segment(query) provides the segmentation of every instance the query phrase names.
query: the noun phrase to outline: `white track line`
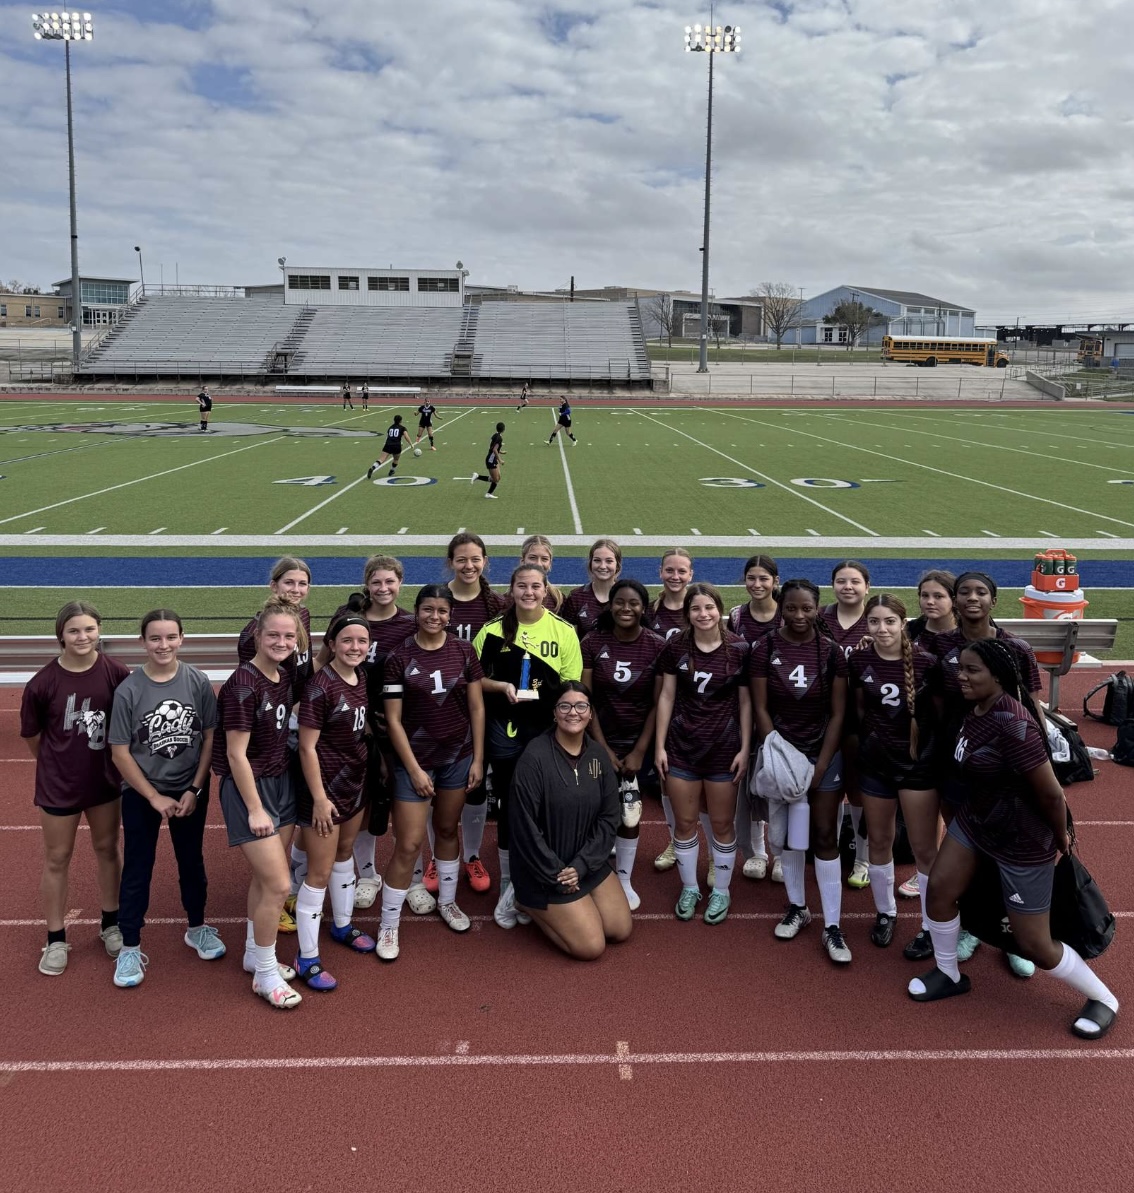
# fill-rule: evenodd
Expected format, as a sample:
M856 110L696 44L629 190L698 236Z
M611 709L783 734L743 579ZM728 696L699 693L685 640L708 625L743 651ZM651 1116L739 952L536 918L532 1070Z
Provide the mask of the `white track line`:
M562 432L555 437L559 448L570 510L572 517L575 535L582 535L583 529L568 464ZM556 420L554 425L558 425L556 413L552 411L553 416Z
M952 479L988 488L1029 500L1051 505L1057 508L1128 527L1134 528L1134 523L1070 505L1034 494L1024 492L973 477L955 473L926 464L843 441L805 431L795 427L792 432L849 450L863 453L946 476ZM770 426L774 425L727 412L721 412L724 416L759 425Z
M249 445L139 478L111 486L76 497L71 498L0 520L1 525L77 502L176 473L197 466L281 441L284 437L280 436ZM151 537L148 544L154 546L154 541Z

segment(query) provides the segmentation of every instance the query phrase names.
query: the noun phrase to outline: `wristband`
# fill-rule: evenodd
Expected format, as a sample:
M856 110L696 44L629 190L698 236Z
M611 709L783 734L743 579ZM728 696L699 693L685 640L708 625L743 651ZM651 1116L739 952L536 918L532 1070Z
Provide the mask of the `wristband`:
M199 799L203 789L199 786L190 786L187 790L192 793L195 798Z

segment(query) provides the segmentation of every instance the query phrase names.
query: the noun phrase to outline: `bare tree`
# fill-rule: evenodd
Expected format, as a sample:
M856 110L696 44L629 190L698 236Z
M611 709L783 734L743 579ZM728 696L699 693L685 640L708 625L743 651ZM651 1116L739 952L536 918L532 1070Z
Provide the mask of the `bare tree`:
M658 294L649 301L646 308L648 316L657 324L669 347L672 347L672 342L675 332L676 317L674 311L672 297L667 294Z
M714 305L710 307L708 322L708 329L715 342L718 352L721 345L721 339L729 336L731 325L730 317L721 307Z
M837 305L832 312L823 319L825 324L845 327L847 331L847 347L848 351L854 348L860 338L872 328L885 324L887 320L883 314L859 301L844 300Z
M17 279L13 279L8 282L4 288L8 293L18 294L23 292L24 288L24 283Z
M787 332L800 326L802 306L798 288L784 282L763 282L749 294L762 300L764 330L774 336L776 349L781 349L783 340Z

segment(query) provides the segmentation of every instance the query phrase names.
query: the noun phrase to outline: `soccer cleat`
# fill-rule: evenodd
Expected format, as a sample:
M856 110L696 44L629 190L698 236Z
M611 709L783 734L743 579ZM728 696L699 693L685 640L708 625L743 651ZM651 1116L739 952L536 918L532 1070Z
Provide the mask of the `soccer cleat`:
M423 884L426 890L430 893L436 895L439 889L439 879L435 859L431 859L425 870L423 880Z
M283 1010L295 1009L303 1000L301 995L284 982L269 989L261 987L254 980L252 987L253 993L265 999L273 1008Z
M294 917L285 910L281 909L278 926L278 932L284 934L294 934L297 930L297 926Z
M65 942L58 941L47 944L43 949L38 967L41 973L48 976L59 976L66 970L71 945Z
M706 924L715 925L722 923L727 917L731 901L728 891L720 891L714 890L709 898L703 919Z
M215 928L207 924L188 929L183 938L186 945L196 951L199 958L203 960L217 960L225 955L226 949Z
M372 907L382 888L382 881L381 876L376 875L374 879L360 879L356 882L353 905L355 910L364 910Z
M972 956L981 943L980 939L963 928L958 938L957 949L957 957L958 963L967 962Z
M357 953L368 953L374 951L376 945L374 939L351 925L349 924L343 928L332 926L330 930L330 936L333 941Z
M852 959L851 951L847 945L839 925L828 925L823 931L822 942L830 959L834 962L841 965L850 963Z
M1029 960L1014 954L1006 954L1008 964L1011 971L1016 977L1024 979L1030 978L1034 975L1036 968L1035 964Z
M899 885L896 892L901 896L907 898L919 898L920 894L919 875L916 871L911 877Z
M493 912L494 922L503 929L512 929L518 922L518 917L515 905L514 891L510 881L503 888Z
M810 924L812 918L809 909L804 906L789 904L787 911L782 919L775 927L774 934L777 939L784 940L790 940L795 938L803 928Z
M123 938L121 930L118 925L114 924L100 931L99 936L104 945L107 955L114 959L118 956L123 947Z
M309 989L319 992L330 992L337 988L337 980L322 966L318 957L309 958L297 957L295 968L299 979L305 983Z
M460 933L468 931L472 924L469 918L459 907L455 902L439 905L438 912L443 921L453 930Z
M399 930L397 925L380 927L376 944L376 954L379 959L389 962L396 960L400 952L399 943Z
M435 446L431 444L430 449L430 450L435 452L437 450Z
M768 857L761 856L747 859L744 863L742 873L744 877L756 881L766 879L768 870Z
M867 863L860 861L855 861L847 880L848 886L854 889L864 889L870 885L869 869Z
M486 493L485 496L486 499L498 499L498 495L491 493Z
M672 868L676 865L676 857L675 848L672 837L664 850L654 859L654 868L658 871L666 871Z
M906 959L916 961L926 960L932 957L934 953L932 941L930 934L927 929L921 929L912 940L903 948L903 955Z
M487 892L491 887L491 878L478 855L474 855L464 863L464 867L466 878L470 887L474 892L481 893Z
M882 948L888 947L892 942L895 928L896 918L884 913L877 913L875 923L870 934L870 939L875 946Z
M366 475L366 479L369 480L371 479L377 466L375 462L368 469Z
M698 888L692 887L683 887L675 908L675 914L678 919L684 921L691 920L696 911L696 907L702 896Z
M115 986L121 988L131 988L139 985L144 981L148 958L139 948L124 948L118 953L113 980Z
M437 904L436 900L425 888L421 883L412 884L407 893L405 902L413 913L420 916L430 914L436 910Z
M294 918L296 910L297 900L297 894L291 894L285 899L284 906L284 910Z

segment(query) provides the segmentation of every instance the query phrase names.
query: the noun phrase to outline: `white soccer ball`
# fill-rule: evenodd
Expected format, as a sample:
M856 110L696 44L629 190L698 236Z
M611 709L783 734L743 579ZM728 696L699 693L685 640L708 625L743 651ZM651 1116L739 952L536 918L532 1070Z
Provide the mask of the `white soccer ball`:
M421 447L416 447L412 450L415 457L421 457L423 453Z

